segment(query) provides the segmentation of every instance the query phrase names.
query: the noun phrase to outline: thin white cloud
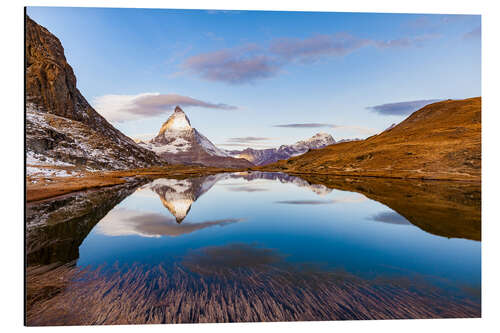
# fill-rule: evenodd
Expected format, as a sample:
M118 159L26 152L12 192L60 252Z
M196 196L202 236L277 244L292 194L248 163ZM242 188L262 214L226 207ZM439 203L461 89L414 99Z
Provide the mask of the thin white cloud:
M361 195L356 195L354 196L349 196L341 197L329 200L293 200L275 201L274 203L280 204L303 205L322 205L326 204L349 203L359 203L364 202L368 200L365 196Z
M157 116L172 110L177 105L184 107L199 107L222 110L235 110L237 107L221 103L216 104L176 94L144 93L135 95L106 95L95 98L93 104L96 110L110 122L119 122Z
M376 129L359 126L344 125L340 125L328 123L292 123L288 124L283 124L275 125L272 127L289 128L330 128L350 130L364 134L368 134L369 135L374 134L378 131L374 130Z
M429 99L425 100L420 100L408 101L392 103L381 104L381 105L370 106L365 109L367 109L382 115L397 115L395 116L404 115L408 115L414 112L427 105L428 105L439 101L443 99Z

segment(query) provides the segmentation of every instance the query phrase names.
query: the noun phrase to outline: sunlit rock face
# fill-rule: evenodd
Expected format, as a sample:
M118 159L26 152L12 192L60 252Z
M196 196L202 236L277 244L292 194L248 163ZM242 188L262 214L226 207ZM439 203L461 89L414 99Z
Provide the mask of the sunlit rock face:
M148 142L140 142L139 145L153 151L159 156L169 163L194 164L199 164L208 166L225 167L233 167L244 168L254 165L245 159L232 157L226 152L216 147L209 139L192 127L189 118L178 105L173 112L162 126L157 136L152 139Z
M178 105L174 111L174 112L165 123L162 127L157 137L167 134L182 131L188 131L192 130L191 124L189 120L186 115Z

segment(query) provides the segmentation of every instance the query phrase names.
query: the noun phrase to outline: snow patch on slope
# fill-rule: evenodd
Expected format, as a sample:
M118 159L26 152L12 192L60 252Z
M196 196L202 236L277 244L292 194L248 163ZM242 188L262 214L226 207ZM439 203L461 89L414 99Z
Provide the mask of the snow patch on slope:
M26 156L26 164L29 165L45 165L66 166L75 166L72 164L61 161L56 160L50 157L42 155L32 151L27 151Z
M133 165L140 167L146 166L146 162L135 159L129 151L139 147L131 139L128 143L126 137L116 136L115 141L109 140L97 132L81 122L51 114L42 112L32 105L28 103L26 110L27 161L27 165L46 165L73 166L72 161L79 161L79 165L90 171L96 169L125 169ZM43 147L46 141L52 142L52 146ZM65 159L70 162L61 162Z
M145 143L140 141L139 145L144 148L151 150L156 153L159 154L167 152L170 153L175 153L184 152L188 151L191 147L190 142L181 137L173 138L173 141L168 144L163 144L152 142Z
M26 175L32 177L65 177L74 176L70 171L62 169L47 168L39 167L35 167L27 166L26 171Z
M191 182L187 179L182 180L172 179L161 178L155 180L146 187L153 188L162 187L166 187L170 188L173 192L175 192L179 193L187 191L192 187Z
M219 156L228 157L231 156L224 151L218 148L202 134L195 130L195 133L197 141L209 154Z

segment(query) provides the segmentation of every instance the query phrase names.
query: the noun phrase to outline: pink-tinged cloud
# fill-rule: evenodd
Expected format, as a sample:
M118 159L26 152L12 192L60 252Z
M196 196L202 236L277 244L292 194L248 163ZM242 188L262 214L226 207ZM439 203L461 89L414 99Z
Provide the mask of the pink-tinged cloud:
M345 56L364 47L391 48L409 47L414 45L419 46L428 39L435 38L439 35L425 35L413 37L406 37L384 41L361 38L345 33L328 34L318 35L303 39L297 38L281 38L271 41L268 47L259 46L255 44L248 44L240 47L230 48L212 52L204 53L190 57L183 62L181 66L183 72L190 72L206 80L222 82L230 84L238 84L251 83L259 80L273 77L279 74L284 66L294 62L306 64L326 58Z
M343 56L353 52L356 50L369 44L370 40L355 37L349 34L342 33L331 35L319 35L304 39L292 38L283 38L274 40L271 44L270 48L270 52L288 61L298 60L304 62L309 62L317 60L322 57L327 56Z
M182 65L182 69L194 72L203 78L212 81L220 81L233 84L245 83L252 82L258 79L263 79L276 75L280 68L280 65L267 55L257 53L258 51L257 47L253 45L230 49L226 49L214 52L205 53L190 57Z
M157 116L172 110L175 106L188 107L198 107L222 110L236 110L237 107L222 103L212 103L185 96L174 94L144 93L136 95L106 95L96 98L93 103L96 110L110 122L120 122L137 119Z

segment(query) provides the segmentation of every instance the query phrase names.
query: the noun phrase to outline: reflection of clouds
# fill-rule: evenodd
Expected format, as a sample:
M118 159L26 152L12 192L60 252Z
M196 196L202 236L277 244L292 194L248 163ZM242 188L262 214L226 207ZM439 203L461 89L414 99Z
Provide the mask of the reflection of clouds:
M217 185L222 186L241 186L245 184L249 184L253 185L257 184L258 185L265 184L269 184L269 181L265 179L252 179L250 180L242 178L240 178L239 177L238 182L230 182L226 181Z
M191 252L184 258L183 263L187 267L195 271L205 273L216 273L222 270L240 268L261 269L267 266L276 264L283 263L285 256L279 253L277 250L268 248L259 248L254 244L234 243L221 246L211 246L202 248Z
M189 222L178 224L175 219L156 213L139 211L122 208L117 208L108 213L99 223L96 227L96 231L100 234L111 236L118 236L137 235L146 237L177 236L191 233L195 231L214 226L222 226L242 221L242 219L225 219L195 223Z
M399 225L411 225L411 223L402 216L397 213L393 211L389 211L391 212L382 212L377 214L370 217L370 221L371 220L384 223Z
M335 199L327 200L289 200L275 201L274 203L280 204L303 205L324 205L328 204L347 203L360 203L365 201L369 199L363 196L357 196L355 197L343 197Z
M275 203L279 204L283 204L302 205L314 205L331 204L336 203L332 200L286 200L282 201L275 201Z
M228 191L237 192L255 192L270 191L266 188L264 188L249 186L239 186L235 187L228 187L227 189Z

